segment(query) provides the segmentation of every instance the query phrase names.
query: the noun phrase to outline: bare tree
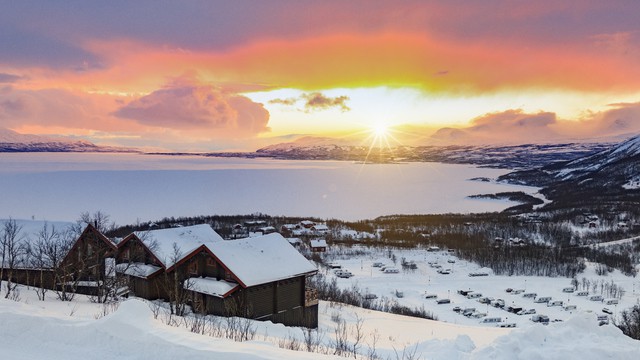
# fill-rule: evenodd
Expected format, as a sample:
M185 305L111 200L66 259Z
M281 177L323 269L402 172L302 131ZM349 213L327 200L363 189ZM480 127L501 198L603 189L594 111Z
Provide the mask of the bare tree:
M78 271L68 264L62 264L62 262L79 236L76 230L73 226L68 228L65 232L61 233L57 239L47 244L46 249L46 254L54 269L54 282L53 286L59 300L64 301L70 301L74 298L79 280Z
M82 231L88 224L94 226L97 230L103 234L115 228L115 223L110 220L110 216L99 210L91 214L88 212L84 212L80 214L80 219L76 221L76 225L80 230L80 234Z
M352 327L353 343L351 349L352 355L356 358L359 350L362 345L361 343L363 339L364 335L363 329L364 319L360 318L356 313L355 323Z
M46 221L37 234L36 241L32 244L28 248L31 267L37 270L37 278L35 290L39 300L45 301L46 292L53 287L55 269L61 259L59 248L61 239L60 234L57 230L54 225L49 225Z
M23 225L19 225L14 219L9 219L4 223L0 237L1 262L0 275L0 279L6 278L6 288L5 298L9 298L18 285L14 283L14 278L16 269L25 259L28 253L24 235L21 234Z
M164 272L164 277L160 285L168 296L170 311L171 315L183 316L186 313L187 305L190 299L190 294L193 289L193 283L189 281L187 276L180 267L176 267L170 272ZM174 243L172 252L168 259L165 260L165 264L177 264L183 255L181 250L177 243Z

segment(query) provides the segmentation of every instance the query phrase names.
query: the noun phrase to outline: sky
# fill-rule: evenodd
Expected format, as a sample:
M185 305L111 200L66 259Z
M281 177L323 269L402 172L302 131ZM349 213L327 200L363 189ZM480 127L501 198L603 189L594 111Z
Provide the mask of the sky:
M21 133L83 139L99 144L180 151L252 151L267 145L309 137L327 137L348 142L369 141L373 137L384 137L387 143L402 145L514 143L601 139L634 135L640 130L640 61L640 2L634 0L602 1L502 1L408 1L158 1L0 1L0 127Z

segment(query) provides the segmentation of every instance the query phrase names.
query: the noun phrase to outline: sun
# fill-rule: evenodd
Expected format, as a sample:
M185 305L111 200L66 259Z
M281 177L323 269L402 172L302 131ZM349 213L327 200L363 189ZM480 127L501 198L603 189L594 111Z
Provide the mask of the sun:
M373 133L375 137L380 138L386 138L386 137L389 133L389 128L387 124L380 122L373 125L372 129L372 133Z

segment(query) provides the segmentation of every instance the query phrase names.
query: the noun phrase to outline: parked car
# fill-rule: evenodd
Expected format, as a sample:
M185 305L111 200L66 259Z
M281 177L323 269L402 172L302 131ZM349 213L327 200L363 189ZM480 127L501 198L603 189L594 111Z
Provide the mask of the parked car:
M613 314L613 310L612 312L608 307L607 309L606 307L602 309L602 313L603 311L604 313L612 315Z
M342 269L338 269L334 272L337 277L344 278L349 278L353 276L353 275L350 271Z
M529 309L527 310L522 310L518 312L517 311L517 315L523 315L536 314L536 310L534 309Z
M538 315L534 315L531 317L531 321L546 324L550 323L549 322L549 317L545 315L537 314Z

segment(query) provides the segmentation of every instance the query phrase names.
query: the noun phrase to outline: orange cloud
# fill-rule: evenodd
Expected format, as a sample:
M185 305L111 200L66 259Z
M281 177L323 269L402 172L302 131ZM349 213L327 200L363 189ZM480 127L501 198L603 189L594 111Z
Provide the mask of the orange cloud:
M88 87L97 84L105 88L147 92L165 82L167 76L177 76L186 71L195 70L207 81L214 83L223 82L306 89L321 89L341 87L394 86L412 86L435 92L473 93L506 89L550 88L589 91L606 91L636 89L640 88L640 71L633 58L569 46L560 47L542 44L518 44L503 42L471 42L436 39L423 34L395 33L370 34L330 35L294 40L264 40L223 52L207 51L189 51L171 48L156 48L128 41L91 43L88 47L106 59L105 69L82 74L68 73L64 76L68 81Z

